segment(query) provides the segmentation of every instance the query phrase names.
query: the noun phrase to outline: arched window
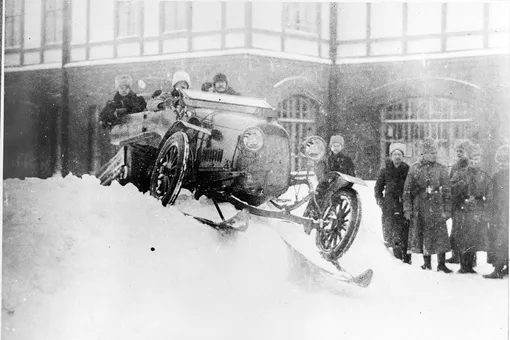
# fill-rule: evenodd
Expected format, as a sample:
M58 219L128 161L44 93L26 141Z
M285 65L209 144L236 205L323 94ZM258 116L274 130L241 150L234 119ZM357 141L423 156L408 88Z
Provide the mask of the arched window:
M426 137L430 137L436 140L438 144L438 161L443 164L449 166L453 165L456 160L454 145L456 139L463 139L471 137L470 127L474 116L473 107L465 102L448 98L434 97L412 97L381 105L380 111L381 115L381 156L387 157L390 143L396 141L406 144L406 157L410 164L418 160L420 155L420 142Z
M319 111L319 104L310 98L302 95L294 95L280 102L277 109L279 121L289 134L291 150L291 168L293 172L306 170L307 159L299 157L298 149L300 144L305 137L316 134L316 118Z

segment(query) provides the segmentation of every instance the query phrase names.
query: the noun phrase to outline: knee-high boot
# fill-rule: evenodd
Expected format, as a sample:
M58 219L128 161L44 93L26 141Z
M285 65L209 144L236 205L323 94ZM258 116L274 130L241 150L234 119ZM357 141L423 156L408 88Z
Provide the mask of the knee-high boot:
M423 255L424 263L421 267L424 270L431 270L431 255Z
M445 253L440 253L442 254L437 254L438 262L437 271L441 271L445 273L449 273L453 272L445 265Z

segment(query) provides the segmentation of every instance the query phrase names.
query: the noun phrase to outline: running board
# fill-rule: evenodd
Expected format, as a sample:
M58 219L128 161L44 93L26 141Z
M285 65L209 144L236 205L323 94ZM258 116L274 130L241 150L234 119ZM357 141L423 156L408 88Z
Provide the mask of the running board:
M112 181L122 176L125 178L126 176L125 170L126 160L127 147L122 147L113 158L110 159L98 172L96 176L100 181L100 185L106 186L110 185Z

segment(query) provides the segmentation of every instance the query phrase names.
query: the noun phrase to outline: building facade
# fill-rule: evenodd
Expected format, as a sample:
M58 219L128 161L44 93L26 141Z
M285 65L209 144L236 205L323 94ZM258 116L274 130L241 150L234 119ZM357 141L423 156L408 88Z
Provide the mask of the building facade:
M381 2L318 3L248 2L200 2L85 0L7 0L5 6L4 98L4 177L50 176L56 171L81 175L94 172L115 151L108 143L108 134L97 126L97 114L114 93L114 76L127 73L134 78L134 92L150 95L152 86L181 69L191 74L192 88L198 88L220 71L228 75L230 86L245 95L265 98L277 109L281 122L289 132L294 150L303 137L314 133L326 137L341 133L346 139L346 153L353 158L361 178L374 178L393 140L407 144L409 163L419 158L418 144L426 135L438 139L440 161L450 166L454 161L453 140L467 137L483 144L487 170L494 171L493 156L496 146L507 143L510 106L510 2L399 3ZM293 170L303 170L307 164L294 152Z

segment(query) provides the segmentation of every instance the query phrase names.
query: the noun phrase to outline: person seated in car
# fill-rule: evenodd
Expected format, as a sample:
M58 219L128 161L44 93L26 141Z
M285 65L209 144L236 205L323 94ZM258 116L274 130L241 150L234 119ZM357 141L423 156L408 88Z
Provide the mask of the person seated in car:
M213 81L213 92L222 94L237 95L241 95L240 93L236 92L233 88L228 85L228 80L225 74L221 73L219 73L214 76Z
M115 86L117 91L114 96L113 100L108 101L100 114L99 121L103 127L110 128L120 122L120 118L124 115L144 111L146 108L146 103L144 98L135 94L131 89L132 83L132 78L128 75L121 75L116 77L115 78Z
M181 89L189 89L191 83L189 74L184 71L179 71L174 73L171 84L167 83L163 89L155 91L147 105L148 110L153 111L158 111L163 110L169 105L175 107L179 104L180 94Z
M202 84L201 89L202 91L207 92L212 92L214 91L213 84L210 82L206 82Z

